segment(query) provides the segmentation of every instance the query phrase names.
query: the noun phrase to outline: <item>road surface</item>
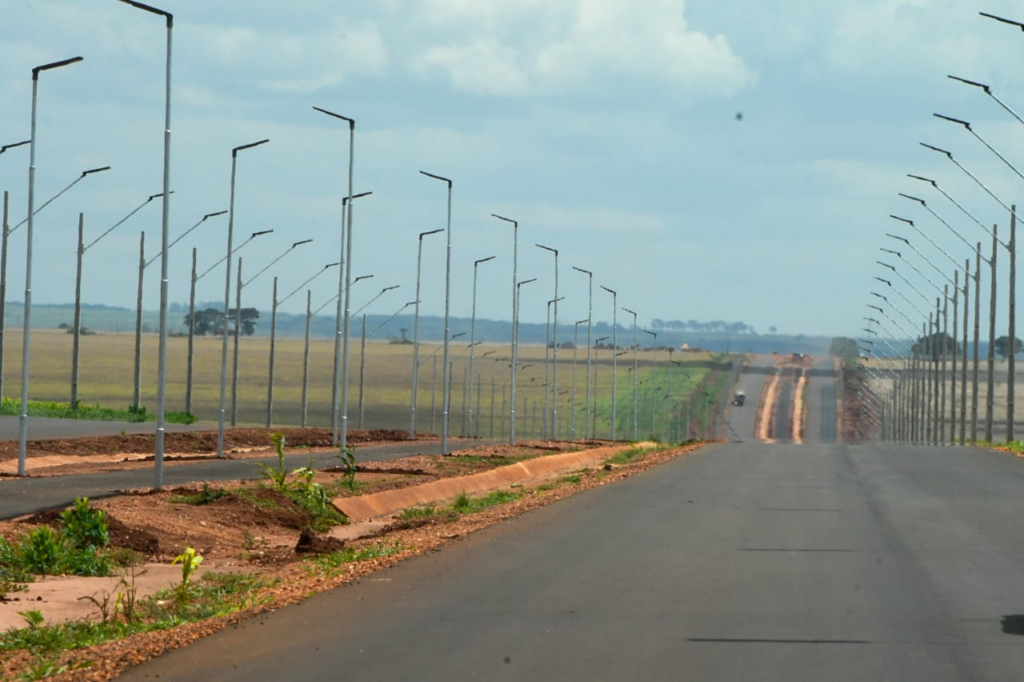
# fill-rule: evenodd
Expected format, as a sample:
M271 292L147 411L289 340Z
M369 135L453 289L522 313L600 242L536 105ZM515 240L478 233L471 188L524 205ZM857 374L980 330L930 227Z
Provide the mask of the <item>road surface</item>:
M35 417L28 417L28 441L118 435L122 433L133 434L155 433L155 422L135 422L105 421ZM0 440L18 441L19 437L19 416L0 416ZM207 430L215 427L210 424L198 425L165 424L166 431L184 431Z
M471 536L445 550L413 559L361 581L223 632L129 673L126 680L283 680L453 680L839 680L949 681L1018 679L1024 667L1024 535L1019 492L1024 488L1024 461L1010 455L975 449L745 442L716 445L613 485L600 487Z

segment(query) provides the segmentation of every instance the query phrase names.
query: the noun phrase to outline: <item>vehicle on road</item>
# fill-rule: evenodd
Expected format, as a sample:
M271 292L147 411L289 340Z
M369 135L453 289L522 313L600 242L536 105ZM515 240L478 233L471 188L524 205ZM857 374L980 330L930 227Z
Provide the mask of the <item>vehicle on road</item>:
M745 402L746 396L744 391L736 391L733 397L732 404L735 406L743 406Z

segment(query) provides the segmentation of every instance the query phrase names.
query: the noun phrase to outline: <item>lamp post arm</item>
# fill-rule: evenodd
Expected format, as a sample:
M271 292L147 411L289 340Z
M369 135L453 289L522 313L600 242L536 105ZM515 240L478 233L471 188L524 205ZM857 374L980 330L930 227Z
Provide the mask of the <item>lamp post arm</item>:
M286 250L266 266L247 281L243 283L242 287L248 286L254 280L265 272L271 267L282 259L298 246L313 241L311 240L304 240L299 242L294 243Z
M227 210L204 215L200 220L170 243L167 248L169 250L180 241L206 221L208 218L226 214ZM146 268L162 255L162 251L145 263Z
M256 237L274 232L274 230L266 230L258 232L252 233L248 239L233 248L231 252L233 255L239 251ZM222 257L205 271L197 277L196 282L200 280L207 274L226 260L226 256Z
M93 246L115 229L120 226L154 199L154 198L162 196L162 193L151 196L119 221L109 228L86 246L83 249L83 253L87 251Z
M107 165L106 167L98 168L82 172L74 181L65 187L44 203L33 211L33 217L41 211L73 187L88 175L97 172L105 171L111 169ZM14 233L16 230L27 222L27 217L20 222L8 231L9 235Z
M292 296L315 279L321 275L327 270L332 267L339 265L339 262L326 265L284 297L277 302L280 305L287 301Z
M405 304L367 335L367 338L371 337L378 331L390 322L408 307L417 303L417 300L412 302L408 302Z
M937 250L945 256L956 268L960 267L959 263L944 249L940 246L918 227L915 222L901 217L890 214L891 218L908 224L913 228L915 232L921 236ZM913 199L908 195L900 194L900 196ZM953 229L947 225L945 225L951 230ZM904 240L910 246L909 241ZM965 241L961 236L961 241ZM959 233L956 233L959 238ZM903 238L895 237L901 239Z

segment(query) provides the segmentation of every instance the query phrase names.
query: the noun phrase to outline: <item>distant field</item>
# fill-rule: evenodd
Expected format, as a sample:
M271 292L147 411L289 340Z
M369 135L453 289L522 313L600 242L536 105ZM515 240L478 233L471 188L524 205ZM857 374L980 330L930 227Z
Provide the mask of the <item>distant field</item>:
M682 366L670 365L668 351L640 351L638 363L637 421L640 438L652 435L652 405L655 435L665 440L682 437L686 418L685 398L706 378L713 363L711 353L674 353L672 359L685 361ZM367 343L363 427L408 429L410 422L412 346ZM80 399L84 403L124 408L131 402L134 335L130 333L103 333L82 337ZM481 345L476 347L473 411L475 415L474 433L482 437L507 438L510 391L509 346ZM70 398L72 336L62 331L41 330L32 332L30 398L66 401ZM242 338L239 344L239 424L265 424L268 383L269 338ZM545 381L545 348L522 344L517 382L517 436L539 436L545 429ZM300 424L303 340L288 338L276 341L274 425ZM219 338L196 337L193 411L202 421L216 421L218 412L221 346ZM440 344L421 344L418 406L418 431L439 433L442 413L442 352ZM308 426L329 426L333 360L333 342L314 338L310 346ZM592 350L591 427L597 437L611 436L612 350ZM469 352L465 343L451 344L452 377L451 435L469 434L468 386ZM179 337L168 338L168 410L184 410L188 339ZM617 437L633 437L633 389L632 352L618 357ZM573 351L560 348L558 359L558 436L572 435ZM8 329L5 353L4 395L17 398L20 391L21 329ZM152 411L156 404L157 335L143 334L142 403ZM361 358L358 337L350 345L349 424L353 428L360 426L359 387ZM576 435L586 436L586 349L579 349L576 364ZM694 401L693 414L703 404Z

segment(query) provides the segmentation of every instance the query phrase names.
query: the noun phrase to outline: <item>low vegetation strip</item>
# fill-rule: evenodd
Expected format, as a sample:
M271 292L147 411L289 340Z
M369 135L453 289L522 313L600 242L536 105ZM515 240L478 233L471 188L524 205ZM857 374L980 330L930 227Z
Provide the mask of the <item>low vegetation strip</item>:
M443 479L416 486L355 497L338 497L331 502L339 511L353 521L368 520L392 515L411 507L435 504L458 498L462 494L483 493L515 485L533 484L554 478L569 472L600 466L607 460L624 451L655 447L654 443L644 443L636 445L621 445L601 447L534 458L475 474Z

